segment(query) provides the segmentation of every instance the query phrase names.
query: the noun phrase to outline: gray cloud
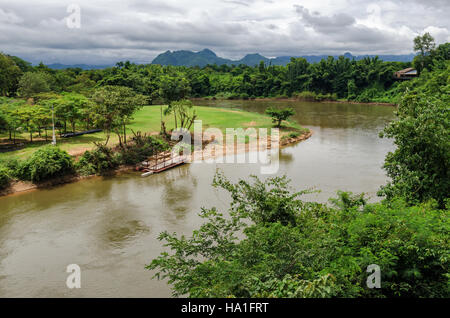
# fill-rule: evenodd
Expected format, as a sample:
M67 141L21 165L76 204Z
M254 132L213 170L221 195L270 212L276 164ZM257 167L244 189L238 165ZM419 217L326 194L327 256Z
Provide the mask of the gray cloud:
M310 14L309 10L303 7L304 6L294 5L295 9L297 13L301 16L306 25L312 27L319 32L324 33L328 33L330 32L337 33L341 31L341 29L352 25L356 22L355 18L345 13L339 13L332 16L323 16L316 12Z
M153 1L135 0L126 1L86 0L70 1L42 0L30 2L23 0L0 0L0 51L16 55L36 63L42 60L47 63L112 63L126 59L138 62L148 63L158 54L167 50L198 50L209 48L227 58L241 58L244 54L257 52L267 56L316 54L338 54L349 51L355 54L402 54L412 52L412 40L417 34L428 31L440 42L450 41L448 16L449 1L443 1L343 0L339 1L291 0L278 1L260 0L199 0L195 2L178 0ZM70 29L66 27L67 6L74 2L81 6L81 29Z

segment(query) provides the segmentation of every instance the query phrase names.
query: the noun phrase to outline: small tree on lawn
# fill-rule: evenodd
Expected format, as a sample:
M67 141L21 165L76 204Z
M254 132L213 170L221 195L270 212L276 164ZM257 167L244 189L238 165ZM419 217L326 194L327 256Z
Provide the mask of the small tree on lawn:
M282 121L286 120L295 114L294 110L291 108L280 109L273 107L269 107L266 111L265 110L266 114L272 117L272 121L276 124L276 127L280 128L281 126Z
M93 114L95 114L95 123L104 129L107 136L105 144L106 146L110 138L111 132L115 132L119 139L119 143L121 147L126 143L126 126L132 118L133 114L147 103L147 99L144 95L136 94L131 88L120 86L105 86L97 89L92 96L92 100L95 104L93 106Z

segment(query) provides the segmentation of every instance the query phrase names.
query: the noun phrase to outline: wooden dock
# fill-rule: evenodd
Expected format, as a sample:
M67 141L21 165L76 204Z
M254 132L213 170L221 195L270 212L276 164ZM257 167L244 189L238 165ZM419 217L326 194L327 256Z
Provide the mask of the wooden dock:
M166 152L161 154L157 154L153 164L151 164L151 160L148 160L141 163L141 167L142 167L141 171L144 172L141 177L146 177L155 174L160 173L175 167L182 165L186 162L186 156L182 156L178 155L174 157L171 152Z

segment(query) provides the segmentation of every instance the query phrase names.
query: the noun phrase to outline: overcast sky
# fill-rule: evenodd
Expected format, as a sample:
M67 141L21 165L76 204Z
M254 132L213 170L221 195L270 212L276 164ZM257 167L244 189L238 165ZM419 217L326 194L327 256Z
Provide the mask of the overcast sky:
M208 47L222 57L238 59L249 53L260 53L268 57L288 55L337 54L348 52L355 54L407 54L412 52L412 40L418 34L429 31L438 43L450 42L450 0L403 0L381 1L359 0L182 0L124 0L120 1L86 0L77 1L53 0L0 0L0 51L21 57L31 62L60 63L110 64L122 60L144 63L149 63L158 54L167 50L200 50ZM80 9L80 28L69 28L67 22L69 4L77 4ZM76 19L72 14L72 27Z

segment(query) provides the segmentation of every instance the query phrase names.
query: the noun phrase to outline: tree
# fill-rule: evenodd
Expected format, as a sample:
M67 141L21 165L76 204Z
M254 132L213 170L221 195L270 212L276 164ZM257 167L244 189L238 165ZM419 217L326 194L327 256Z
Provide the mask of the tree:
M43 92L50 92L50 86L48 82L44 73L38 72L26 72L21 78L19 82L19 87L18 92L20 96L25 97L30 97L36 94Z
M431 33L426 32L421 36L417 36L414 40L414 51L419 52L422 56L430 54L431 51L434 50L435 46L436 46L434 38L429 34Z
M1 111L3 118L3 124L5 128L9 134L9 140L16 144L16 132L17 128L19 128L21 124L21 120L20 115L18 110L22 107L26 107L23 101L17 101L15 102L9 102L1 105Z
M183 128L189 130L196 119L197 115L192 102L189 100L180 100L182 101L175 102L173 103L174 107L174 111L176 111L178 115L180 123L180 128Z
M83 110L91 104L88 98L83 95L74 93L66 93L58 100L57 113L62 117L69 122L72 128L72 132L76 132L76 125L77 121L81 120L83 114L85 114Z
M268 115L272 117L272 121L276 124L276 127L280 128L281 126L282 121L286 120L295 114L295 111L291 108L280 109L272 107L270 107L264 112Z
M424 68L428 68L432 61L430 54L435 48L436 45L433 37L427 32L421 36L417 36L414 40L414 51L419 52L419 55L414 58L414 64L417 69L421 72Z
M22 74L21 70L16 64L13 59L6 55L0 53L0 96L11 96L15 94L18 85L19 79Z
M179 128L183 128L189 130L191 127L194 121L197 117L197 115L193 107L193 103L189 100L182 100L176 101L171 103L164 111L165 115L173 113L175 122L175 129L178 129L178 121L179 123Z
M22 126L24 126L28 132L30 136L30 142L33 142L33 134L36 130L37 129L37 125L36 124L37 120L33 106L29 105L27 105L16 109L15 114L18 118Z
M4 109L0 108L0 132L7 131L8 129L8 123L7 116L3 110Z
M177 101L183 99L188 95L190 91L190 87L188 82L186 78L182 76L163 75L160 79L159 94L160 98L162 98L165 104L166 104L170 107L172 102ZM163 126L164 124L162 118L162 105L161 108L161 131L163 134ZM173 116L176 116L175 112ZM175 120L176 123L176 117Z
M225 213L219 212L216 208L202 209L200 213L204 223L189 236L180 236L166 232L161 233L159 238L169 250L162 253L147 266L160 279L167 278L172 287L174 296L236 298L362 297L448 297L448 271L450 262L447 256L450 247L448 237L449 226L447 221L449 210L438 210L428 205L407 208L400 199L391 205L368 204L362 195L340 192L337 199L330 200L331 205L302 201L301 196L309 191L296 192L290 188L287 177L269 178L263 182L254 177L250 182L242 180L234 184L218 174L212 185L225 189L232 196L229 210ZM377 289L366 288L367 269L372 263L382 267L381 278L383 288Z
M105 130L107 137L105 145L109 142L111 132L115 132L119 138L119 143L121 147L126 143L126 126L132 118L133 114L141 107L147 103L147 97L135 93L131 88L120 86L105 86L97 89L92 96L92 101L95 103L92 110L95 122Z
M389 199L399 196L405 198L409 205L436 199L440 207L444 207L445 203L448 198L450 190L450 111L448 107L450 100L442 100L426 94L413 92L403 97L396 114L398 119L388 126L381 135L393 139L397 147L395 151L388 154L385 160L384 168L391 180L386 186L382 187L380 194L385 196Z
M41 135L41 129L44 129L45 135L45 139L47 142L48 138L47 128L51 125L52 121L52 113L51 108L48 103L44 103L46 104L38 104L34 106L34 110L33 110L37 127L38 127L39 135Z

